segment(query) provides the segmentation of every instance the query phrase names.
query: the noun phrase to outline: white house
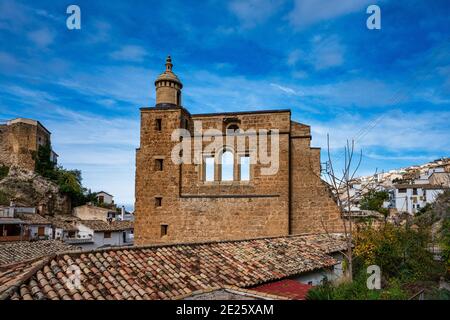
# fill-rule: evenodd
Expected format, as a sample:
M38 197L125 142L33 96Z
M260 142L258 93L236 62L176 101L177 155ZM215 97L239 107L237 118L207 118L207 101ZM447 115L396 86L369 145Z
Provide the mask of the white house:
M91 241L84 243L77 243L77 245L83 249L89 250L103 247L133 245L133 223L129 221L114 221L110 223L99 220L81 220L77 222L78 234L77 238L84 239L90 239Z
M76 222L80 219L74 216L66 216L62 215L60 216L50 217L48 218L52 224L53 232L53 239L58 240L62 240L66 241L69 240L77 239L78 229L76 226Z
M117 218L120 214L115 210L95 206L91 204L87 204L73 208L73 215L78 218L82 220L101 220L105 222L111 221Z
M96 197L99 204L112 205L114 204L113 195L110 194L106 192L102 191L101 191L96 194Z
M415 214L428 203L433 203L438 195L444 192L444 190L448 188L437 185L428 184L422 183L416 184L399 184L394 186L394 194L395 208L400 212L406 212L410 214Z

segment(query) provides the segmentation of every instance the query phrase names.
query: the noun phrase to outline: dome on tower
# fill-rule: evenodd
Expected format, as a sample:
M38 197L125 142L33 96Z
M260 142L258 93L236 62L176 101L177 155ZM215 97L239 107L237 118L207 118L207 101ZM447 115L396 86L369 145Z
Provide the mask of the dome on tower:
M183 86L181 82L178 77L174 74L172 70L173 65L170 55L166 59L166 70L155 80L156 98L156 107L167 107L172 106L181 107L181 90Z
M180 89L182 88L182 84L177 75L173 73L172 68L173 66L172 61L170 56L169 55L166 59L166 70L161 74L158 77L155 81L155 86L158 82L163 81L171 81L176 83L180 85Z

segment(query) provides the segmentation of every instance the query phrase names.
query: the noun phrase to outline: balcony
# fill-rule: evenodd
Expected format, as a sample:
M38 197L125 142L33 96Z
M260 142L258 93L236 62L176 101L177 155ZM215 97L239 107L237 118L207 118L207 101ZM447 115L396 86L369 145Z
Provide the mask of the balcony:
M22 241L28 241L30 240L29 236L25 235L13 235L11 236L0 236L0 242L5 242Z

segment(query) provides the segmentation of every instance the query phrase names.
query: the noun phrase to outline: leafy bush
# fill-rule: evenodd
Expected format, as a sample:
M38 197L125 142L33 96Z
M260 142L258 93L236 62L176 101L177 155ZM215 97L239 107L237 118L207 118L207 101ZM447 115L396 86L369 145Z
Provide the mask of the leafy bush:
M429 279L438 279L443 272L442 265L433 260L433 254L428 250L428 246L431 240L429 230L427 229L415 229L404 227L397 227L391 224L387 224L378 230L368 228L361 231L355 236L355 247L354 252L356 264L362 267L374 264L380 266L384 277L388 279L396 277L403 281L411 281Z
M444 299L448 298L449 293L442 290L437 290L437 280L447 272L447 278L450 272L450 192L445 192L415 220L413 225L397 226L387 223L377 229L367 226L360 229L354 236L353 262L354 278L353 282L349 282L336 285L325 283L312 289L308 293L307 298L315 300L344 299L406 299L423 289L427 291L432 291L432 296L436 299ZM382 290L368 290L366 284L367 277L366 268L370 265L378 265L382 273ZM436 222L442 222L442 226L434 238L438 240L442 251L443 262L434 260L430 247L433 243L431 233L431 227L436 226ZM365 203L373 203L369 201Z
M0 165L0 180L1 180L7 176L9 172L10 168L9 167L4 165Z
M389 193L386 191L378 191L372 190L362 197L360 204L360 208L363 210L373 210L381 213L387 216L388 212L388 210L387 209L382 207L384 202L385 201L389 200Z
M9 195L4 192L5 191L0 190L0 205L9 205L10 203Z
M60 166L56 166L55 163L50 160L52 149L50 144L40 146L35 156L35 171L42 176L56 183L59 187L61 192L69 196L71 200L72 206L78 206L84 204L92 199L92 193L82 186L82 182L81 171L77 170L67 170Z
M365 270L360 270L357 275L353 280L353 282L346 282L334 285L328 282L326 282L309 290L306 299L309 300L377 300L381 299L388 300L402 300L408 298L408 293L404 290L401 287L400 281L393 279L381 290L368 290L366 281L368 276L365 272Z
M442 227L440 242L441 249L442 251L441 255L444 262L446 266L446 277L450 279L450 218L446 218L443 222Z

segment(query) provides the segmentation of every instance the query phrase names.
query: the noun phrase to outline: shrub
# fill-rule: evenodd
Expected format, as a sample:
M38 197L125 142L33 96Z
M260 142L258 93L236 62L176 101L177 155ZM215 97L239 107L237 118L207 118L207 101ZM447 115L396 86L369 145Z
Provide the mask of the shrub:
M440 242L440 244L442 252L441 251L442 258L446 266L446 277L450 279L450 218L446 218L443 222L442 227Z
M9 205L10 203L9 195L4 192L5 191L0 190L0 205Z
M42 176L56 183L59 187L61 192L69 196L71 200L72 206L77 206L82 205L89 201L92 197L92 193L82 186L82 182L81 171L77 170L67 170L60 166L56 166L50 159L51 157L51 144L47 144L43 146L40 146L34 157L35 157L35 171Z
M9 167L4 165L0 165L0 180L1 180L7 176L9 172L10 168Z
M352 282L346 282L334 285L328 282L325 282L309 290L306 299L309 300L377 300L381 299L392 300L408 299L408 293L402 289L400 280L393 279L385 285L385 288L378 290L371 290L367 288L367 276L365 270L360 270Z
M373 210L381 213L387 217L388 211L387 209L382 207L384 202L388 200L389 198L389 193L386 191L378 191L372 190L362 197L360 204L360 208L363 210Z
M380 266L383 274L387 279L396 277L403 281L408 281L438 279L443 271L442 265L438 262L434 261L432 253L428 250L428 246L431 240L429 230L427 229L420 229L416 230L405 227L397 227L391 224L387 224L379 230L370 229L368 228L361 231L355 236L355 245L354 254L358 266L365 266L374 264Z

